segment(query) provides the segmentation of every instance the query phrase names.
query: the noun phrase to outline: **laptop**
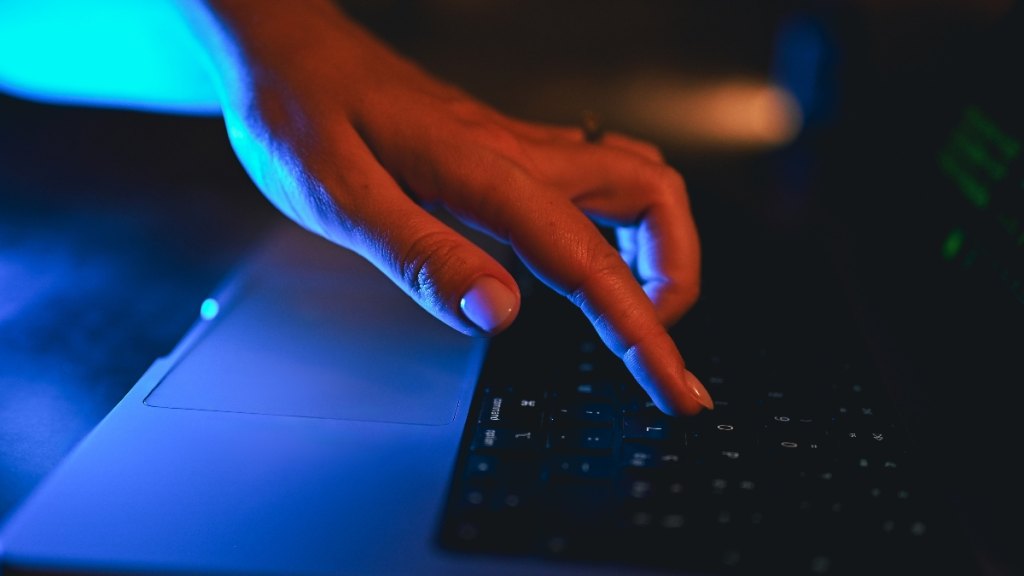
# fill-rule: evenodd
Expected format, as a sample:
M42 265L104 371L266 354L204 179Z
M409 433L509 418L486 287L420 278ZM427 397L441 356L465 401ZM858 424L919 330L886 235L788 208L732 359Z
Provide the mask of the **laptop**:
M812 141L813 165L802 146L773 158L769 173L798 177L758 181L772 202L741 205L689 181L706 261L703 298L673 331L684 356L715 398L716 408L697 417L674 419L659 413L598 342L576 309L519 269L524 295L521 317L509 331L488 341L459 335L414 305L367 262L283 220L199 307L196 323L171 354L155 361L130 392L8 519L0 536L4 574L876 574L880 573L1019 574L1020 503L1014 408L1024 310L1019 92L1011 76L1021 54L1020 11L1013 12L979 55L968 51L918 109L898 109L910 100L894 93L886 108Z

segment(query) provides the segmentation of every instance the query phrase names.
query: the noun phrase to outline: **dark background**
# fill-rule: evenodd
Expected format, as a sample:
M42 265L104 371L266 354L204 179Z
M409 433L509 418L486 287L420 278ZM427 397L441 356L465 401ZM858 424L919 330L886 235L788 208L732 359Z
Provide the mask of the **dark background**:
M524 1L362 1L343 2L351 13L422 65L509 113L536 120L575 123L582 108L596 109L618 130L653 139L686 177L706 252L727 256L705 261L707 297L799 281L809 266L769 250L821 241L815 263L840 275L861 265L861 258L886 254L863 229L822 229L819 211L876 211L882 182L923 185L906 167L919 165L930 152L916 148L911 136L931 131L938 140L945 125L939 95L949 93L945 72L969 46L977 43L1010 2L843 1ZM168 352L196 318L200 304L253 239L281 216L260 196L235 160L219 118L197 118L45 105L0 96L0 518L4 517L120 399L155 358ZM919 342L910 346L922 355L910 366L893 359L909 323L938 322L923 303L896 321L890 308L875 308L867 321L894 334L874 352L910 382L902 393L913 418L941 432L928 446L951 487L978 496L963 503L967 516L980 518L984 540L993 542L993 573L1010 573L1017 530L1005 531L1021 508L988 497L1016 490L1012 451L1003 453L1013 411L981 388L956 387ZM640 72L698 87L733 78L787 84L803 100L803 129L792 141L758 145L709 139L707 134L683 132L672 136L633 124L618 91L624 79ZM850 287L850 298L865 308L876 302L885 282ZM1005 372L1008 348L983 376L1015 383ZM814 295L807 288L780 292L780 307ZM970 417L970 407L984 404L996 410L994 417ZM891 253L881 264L895 274L906 261ZM770 233L783 239L769 249L756 243ZM936 378L944 393L927 394L927 378ZM889 224L895 230L907 207L899 205ZM968 374L966 363L952 363L957 379ZM744 310L751 322L761 319L756 310ZM931 354L956 354L956 349L936 349Z

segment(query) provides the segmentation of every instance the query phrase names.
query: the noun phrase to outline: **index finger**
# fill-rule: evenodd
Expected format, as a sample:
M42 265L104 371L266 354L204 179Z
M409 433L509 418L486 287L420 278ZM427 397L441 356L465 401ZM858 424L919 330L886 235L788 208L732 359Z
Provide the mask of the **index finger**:
M567 225L576 229L566 234L577 238L569 244L585 247L575 254L561 246L535 247L526 245L529 241L520 243L522 256L528 264L561 256L553 274L544 274L546 281L565 295L583 311L607 346L622 359L630 372L661 410L670 413L696 414L701 406L712 408L710 396L696 377L688 371L676 345L664 328L651 301L619 254L587 218L575 218ZM535 230L524 230L523 236L529 237L535 234Z
M653 303L663 325L672 325L693 305L699 292L700 268L700 250L696 227L692 217L685 184L680 174L664 162L653 162L648 158L607 146L588 144L545 147L541 166L557 185L571 194L573 203L589 217L602 224L611 224L618 228L619 251L627 260Z
M515 197L504 203L501 217L483 224L505 237L522 260L538 278L578 306L590 321L607 347L622 359L629 371L661 410L673 414L696 414L702 407L713 408L710 396L696 377L687 370L677 347L658 318L654 306L618 252L604 237L595 224L570 201L541 182L524 177L508 183ZM487 214L486 209L476 214Z

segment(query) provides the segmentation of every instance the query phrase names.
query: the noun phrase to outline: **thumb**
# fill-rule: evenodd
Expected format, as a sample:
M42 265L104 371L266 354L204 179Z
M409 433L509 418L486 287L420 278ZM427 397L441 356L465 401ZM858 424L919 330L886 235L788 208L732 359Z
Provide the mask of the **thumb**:
M384 215L385 221L367 221L368 225L380 230L379 241L372 243L372 251L364 255L387 275L426 310L453 328L470 335L494 335L511 325L520 308L520 291L512 275L484 250L403 196L408 205L402 210L392 210L390 215Z
M360 179L342 184L332 194L344 224L320 227L321 233L330 240L354 250L372 263L422 307L443 322L465 334L479 336L497 334L509 326L518 314L521 296L518 286L511 274L490 254L417 204L404 192L371 154L358 170L346 170L347 180Z

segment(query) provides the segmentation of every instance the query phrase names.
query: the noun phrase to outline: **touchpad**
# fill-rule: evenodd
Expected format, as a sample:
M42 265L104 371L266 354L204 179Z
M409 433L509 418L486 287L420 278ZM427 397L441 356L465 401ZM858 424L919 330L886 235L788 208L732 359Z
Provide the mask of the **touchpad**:
M191 344L147 398L147 406L273 415L438 425L452 422L461 399L477 378L485 341L460 334L425 312L373 267L349 252L304 234L280 241L261 257L255 259L219 304L221 312L198 327Z

